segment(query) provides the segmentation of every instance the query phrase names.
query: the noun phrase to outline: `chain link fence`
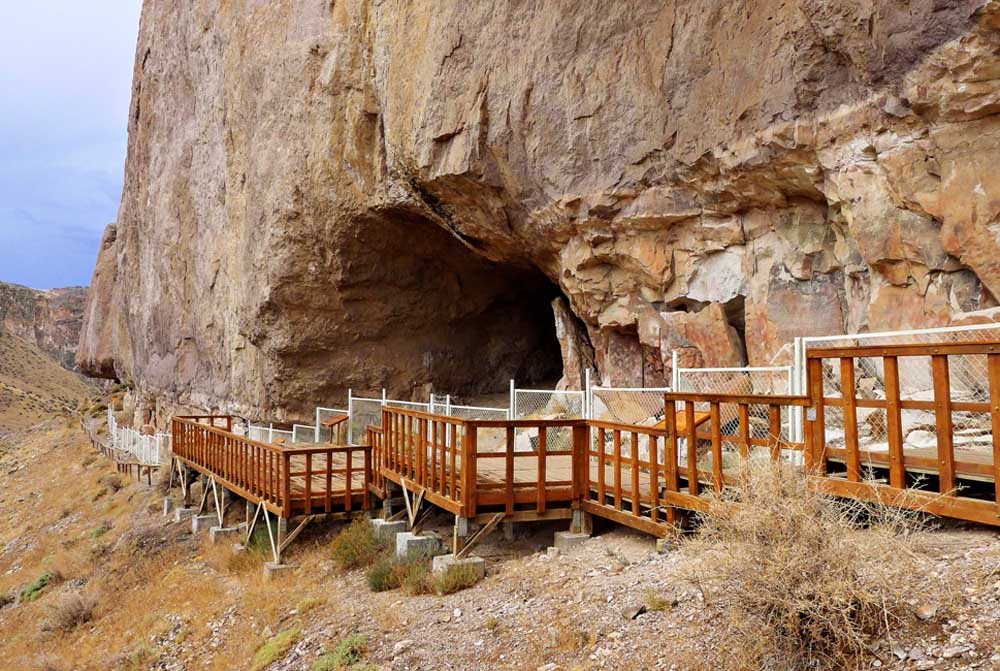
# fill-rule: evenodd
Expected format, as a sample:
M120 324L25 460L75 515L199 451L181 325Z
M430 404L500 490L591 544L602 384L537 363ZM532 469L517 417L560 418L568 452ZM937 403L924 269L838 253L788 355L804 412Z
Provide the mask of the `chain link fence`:
M662 421L664 417L664 393L671 391L671 387L647 388L629 388L591 387L590 392L589 413L591 419L643 426L650 426Z

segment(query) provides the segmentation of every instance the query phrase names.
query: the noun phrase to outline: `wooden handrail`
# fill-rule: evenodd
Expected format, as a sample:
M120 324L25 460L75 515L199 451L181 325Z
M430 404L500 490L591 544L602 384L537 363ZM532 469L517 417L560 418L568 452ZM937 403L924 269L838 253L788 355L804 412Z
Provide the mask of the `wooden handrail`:
M806 359L845 358L878 358L891 356L900 357L914 356L951 355L1000 354L1000 343L994 342L969 341L967 342L884 345L871 345L844 347L816 348L806 348ZM850 339L849 335L844 339Z
M264 503L271 511L283 517L289 517L297 511L309 515L316 513L315 497L320 497L322 513L331 513L334 504L342 505L346 512L352 509L354 494L361 494L363 508L368 509L370 505L368 490L371 483L371 445L287 447L260 442L202 422L200 417L173 417L174 456L221 482L219 483L251 501ZM332 486L333 475L344 476L345 487L343 493L333 493ZM363 472L363 487L354 487L353 474ZM334 466L334 455L346 455L343 466ZM295 479L301 479L301 496L292 489ZM354 465L355 453L363 454L364 464ZM318 475L324 485L314 487L313 479Z
M696 403L714 403L760 405L810 406L810 398L806 395L776 395L752 394L702 393L665 392L664 396L666 403L675 402L692 401Z

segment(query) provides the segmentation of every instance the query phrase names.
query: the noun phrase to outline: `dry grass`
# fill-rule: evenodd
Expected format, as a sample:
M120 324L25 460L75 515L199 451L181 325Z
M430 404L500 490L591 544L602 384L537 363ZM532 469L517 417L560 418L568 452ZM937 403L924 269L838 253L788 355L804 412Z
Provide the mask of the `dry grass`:
M50 606L48 616L41 624L41 630L45 633L67 633L92 620L97 601L94 597L76 592L70 592L62 595L54 605Z
M343 570L351 570L371 565L385 551L385 546L376 538L370 520L363 518L359 518L341 531L334 539L331 545L331 551L334 562Z
M693 655L684 668L793 671L798 669L825 670L856 668L870 643L893 631L922 567L912 541L914 522L905 514L867 506L838 504L812 491L799 474L768 463L749 462L741 468L738 485L707 513L697 534L681 548L689 560L682 574L700 589L714 618L718 620L721 639Z

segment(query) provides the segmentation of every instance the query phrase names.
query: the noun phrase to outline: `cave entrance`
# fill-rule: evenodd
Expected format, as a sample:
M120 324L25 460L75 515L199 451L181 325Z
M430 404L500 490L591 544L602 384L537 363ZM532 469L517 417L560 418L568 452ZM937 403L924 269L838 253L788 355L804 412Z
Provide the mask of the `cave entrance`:
M430 389L469 400L507 390L510 378L520 385L554 384L562 375L562 359L551 301L561 295L559 288L537 269L526 265L495 262L483 257L429 219L411 212L394 210L365 216L353 230L344 232L335 249L342 267L337 282L339 306L347 312L338 341L355 341L365 360L349 360L354 388L385 388L406 398L425 397Z

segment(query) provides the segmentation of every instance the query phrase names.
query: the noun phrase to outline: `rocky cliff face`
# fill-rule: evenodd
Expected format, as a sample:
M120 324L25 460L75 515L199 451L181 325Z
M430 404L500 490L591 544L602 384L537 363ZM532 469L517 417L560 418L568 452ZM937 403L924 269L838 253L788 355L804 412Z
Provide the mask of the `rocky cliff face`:
M653 385L667 380L673 348L689 363L713 365L782 361L792 337L989 319L1000 291L1000 3L993 0L675 2L638 0L487 3L341 0L258 3L145 1L137 52L125 189L117 227L101 253L84 331L80 363L94 374L116 374L181 402L281 413L340 398L346 388L390 387L399 394L428 383L458 393L499 388L507 377L544 378L566 362L595 362L604 383Z
M0 330L33 344L56 359L66 368L72 369L77 351L86 296L86 288L80 287L62 288L49 291L40 291L17 285L0 282Z

